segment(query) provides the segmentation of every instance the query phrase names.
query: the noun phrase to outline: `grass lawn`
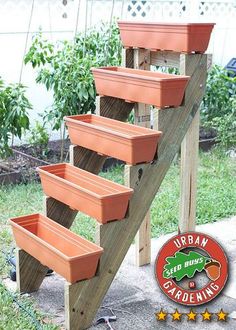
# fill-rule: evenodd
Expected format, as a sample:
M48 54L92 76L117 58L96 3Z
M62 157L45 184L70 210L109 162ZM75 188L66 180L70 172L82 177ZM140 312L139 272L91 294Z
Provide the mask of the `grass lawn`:
M230 158L222 150L216 149L207 153L201 153L200 158L198 181L197 212L197 223L200 224L211 222L236 214L236 179L235 181L236 172L235 159ZM0 187L0 219L1 227L0 238L1 246L4 246L5 253L9 252L12 246L12 236L7 221L9 217L43 211L43 195L40 184L36 183L32 183L27 185L18 185L7 187ZM177 163L172 165L160 188L158 193L152 204L151 210L152 218L152 236L157 237L162 234L171 232L177 229L179 210L179 164ZM0 287L0 330L4 329L35 329L35 325L26 327L24 323L16 322L12 328L9 319L22 318L31 325L30 317L25 317L12 302L12 297L7 292L1 284ZM79 214L71 230L82 235L91 240L93 240L95 228L95 221L84 215ZM123 183L123 167L118 167L107 173L101 173L102 176L117 182ZM0 267L2 275L7 274L8 270L5 260L4 255L0 253ZM48 325L42 329L57 329ZM3 309L5 311L3 316L2 314ZM43 318L37 314L37 317Z

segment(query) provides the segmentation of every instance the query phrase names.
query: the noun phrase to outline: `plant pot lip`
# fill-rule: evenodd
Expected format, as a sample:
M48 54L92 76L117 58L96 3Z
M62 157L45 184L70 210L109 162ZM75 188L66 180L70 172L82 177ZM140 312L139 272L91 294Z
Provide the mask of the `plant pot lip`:
M114 132L113 130L106 127L96 126L96 122L95 124L81 120L84 118L93 119L93 118L101 122L109 122L114 124L115 125L117 121L118 120L110 119L96 115L90 114L86 114L84 115L76 115L68 116L64 117L65 122L67 123L77 124L81 125L85 127L90 127L105 133L118 136L124 139L132 140L149 139L154 137L158 137L159 138L163 133L160 131L155 131L151 129L142 127L142 130L139 126L141 132L136 134L138 135L134 136L131 136L122 132L116 131ZM119 122L120 127L125 127L130 128L131 131L134 126L134 125L126 123L120 122Z
M189 76L170 74L159 72L149 71L148 74L144 70L114 66L103 66L105 67L100 67L98 68L92 67L91 70L94 73L100 73L114 76L118 76L124 78L131 78L139 80L141 80L149 82L172 82L187 81L191 78ZM116 70L119 69L120 71Z
M64 184L66 183L68 185L78 190L78 188L85 193L96 198L96 199L103 200L108 199L112 197L124 196L133 194L133 189L124 186L101 177L98 178L102 180L102 181L106 181L107 183L112 184L111 183L120 187L123 191L118 192L116 193L112 192L107 194L101 195L98 194L92 191L82 187L70 181L64 179L60 177L55 174L51 173L47 170L48 168L61 167L63 170L67 167L74 169L79 172L83 173L83 174L95 179L96 180L98 176L92 173L76 167L70 164L66 163L57 163L59 164L55 164L37 167L36 169L40 174L49 176L50 177L54 179L56 178L59 181Z
M220 267L220 263L217 261L211 261L205 265L205 269L209 268L211 266L216 266Z
M210 26L215 27L213 26L217 24L216 23L210 22L187 22L175 22L171 23L167 22L158 22L152 21L154 22L136 21L132 21L118 20L118 26L119 24L123 25L128 24L126 25L131 25L136 26L134 25L143 26L147 25L145 26L162 27L171 27L175 28L175 26L182 27L189 27L194 26L199 27L204 26L202 27Z
M80 256L74 256L70 257L66 255L62 252L57 249L52 245L48 243L20 225L16 220L18 220L22 218L29 218L29 220L25 220L30 222L30 217L32 222L32 223L36 221L40 219L44 222L48 222L50 227L53 228L55 225L57 233L60 229L61 229L65 230L66 228L49 218L39 213L11 218L9 220L10 225L15 228L21 231L40 243L52 251L60 257L69 262L83 258L87 256L97 255L98 254L100 255L104 250L103 248L91 242L80 236L79 236L81 240L92 246L93 246L94 250L96 247L96 251L90 252L89 251L84 253ZM53 221L53 225L52 227L52 223ZM22 223L24 222L23 220Z

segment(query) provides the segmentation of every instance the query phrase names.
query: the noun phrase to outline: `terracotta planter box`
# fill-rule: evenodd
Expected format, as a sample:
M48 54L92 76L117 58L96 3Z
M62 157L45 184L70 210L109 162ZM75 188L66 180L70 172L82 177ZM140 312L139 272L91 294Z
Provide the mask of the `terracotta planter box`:
M76 116L71 116L65 117L65 121L68 128L70 139L73 144L78 145L105 155L114 157L124 161L130 164L134 164L153 161L157 148L157 143L162 133L153 130L129 124L99 116L93 115L78 115Z
M73 283L80 280L91 278L95 275L99 259L103 251L102 248L77 235L43 215L36 214L9 219L12 227L17 246L24 250L45 265L49 267L62 276L69 282Z
M183 99L185 88L190 77L171 74L141 70L132 69L120 67L105 67L103 68L92 68L93 76L94 74L95 83L98 94L108 96L116 97L131 102L139 102L156 106L156 107L163 108L169 106L176 107L180 105Z
M157 50L170 50L180 52L185 52L189 53L194 52L204 53L208 46L212 30L215 24L213 23L152 23L130 22L120 21L118 23L122 42L124 47L136 47Z
M103 223L114 220L120 220L124 218L128 207L129 200L134 190L117 184L91 173L75 167L69 164L57 164L40 167L38 169L40 176L44 193L48 196L52 197L77 210L85 213Z

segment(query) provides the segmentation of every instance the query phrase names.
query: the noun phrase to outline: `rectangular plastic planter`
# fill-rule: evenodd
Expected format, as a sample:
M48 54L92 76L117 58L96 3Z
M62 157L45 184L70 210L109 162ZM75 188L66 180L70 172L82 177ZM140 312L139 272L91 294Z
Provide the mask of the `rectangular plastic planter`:
M215 24L213 23L152 23L130 22L120 21L118 23L122 42L124 47L136 47L157 50L169 50L188 53L195 52L204 53L208 46L212 30Z
M102 68L92 68L93 76L94 74L95 83L98 94L108 96L116 97L131 102L139 102L156 106L157 107L162 108L171 106L176 107L181 104L184 94L185 88L190 77L171 74L141 70L118 67L104 67Z
M101 177L68 164L57 164L53 165L43 166L38 168L44 192L46 195L60 201L74 209L85 213L103 223L114 220L120 220L124 218L128 207L129 200L133 192L133 190L105 179Z
M33 215L24 216L10 219L10 223L12 227L17 246L24 250L38 260L44 265L49 267L62 276L69 282L73 283L80 280L91 278L95 275L99 259L103 251L102 248L77 235L50 219L40 214L31 214Z
M65 117L65 121L68 128L70 139L73 144L81 146L105 155L111 156L124 161L130 164L134 164L152 161L155 155L158 141L162 133L153 130L129 124L99 116L93 115L78 115L76 116L71 116Z

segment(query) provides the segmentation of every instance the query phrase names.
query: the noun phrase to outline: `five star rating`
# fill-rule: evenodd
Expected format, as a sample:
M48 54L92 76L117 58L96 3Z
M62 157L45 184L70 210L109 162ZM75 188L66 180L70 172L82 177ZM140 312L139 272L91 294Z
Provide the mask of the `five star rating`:
M228 313L224 312L223 309L216 313L209 312L207 308L206 308L204 312L200 313L195 312L191 307L189 313L180 313L177 308L173 313L169 313L162 309L154 315L156 315L157 322L158 321L166 321L169 315L172 319L172 321L176 321L179 322L181 321L183 317L187 317L188 322L189 321L196 321L198 315L200 316L202 321L207 321L209 322L214 320L215 321L227 321L227 319Z

